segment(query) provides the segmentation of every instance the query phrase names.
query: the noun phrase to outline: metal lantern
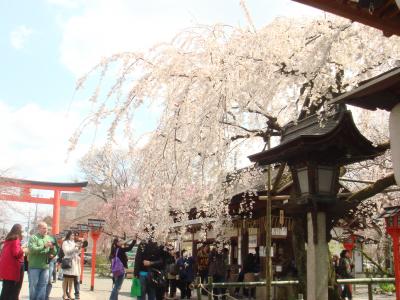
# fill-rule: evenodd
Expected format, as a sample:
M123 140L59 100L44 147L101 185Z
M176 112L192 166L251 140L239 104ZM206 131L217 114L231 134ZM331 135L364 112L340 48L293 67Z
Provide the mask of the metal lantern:
M86 224L77 224L78 229L81 233L85 233L89 231L89 226Z
M79 230L77 226L71 226L70 229L74 234L77 233L79 233Z
M339 186L338 184L339 170L341 166L352 163L372 158L383 153L383 149L376 147L359 132L354 123L351 112L339 107L336 113L325 120L321 127L321 121L317 115L308 117L296 123L290 123L284 128L280 144L274 148L249 156L250 160L261 165L286 162L290 168L292 175L296 197L295 201L299 204L307 204L311 201L315 203L327 204L335 202Z
M95 229L99 229L103 228L104 224L105 224L105 220L101 219L88 219L88 226L91 228Z
M339 166L335 165L321 164L317 162L303 162L305 163L290 166L298 203L306 203L308 199L313 199L319 202L328 202L335 201L338 188Z

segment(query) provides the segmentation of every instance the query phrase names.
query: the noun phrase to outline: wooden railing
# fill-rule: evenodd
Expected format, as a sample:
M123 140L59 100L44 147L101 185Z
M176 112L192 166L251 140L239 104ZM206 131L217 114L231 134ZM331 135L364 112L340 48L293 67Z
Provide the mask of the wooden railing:
M202 289L206 291L208 296L208 300L212 300L214 296L212 292L214 288L237 288L244 287L248 288L255 287L264 287L266 283L265 281L249 282L213 282L212 277L208 277L208 283L203 285L200 282L200 278L196 278L195 282L191 287L196 290L198 300L202 300L202 295L201 291ZM385 283L394 283L396 278L357 278L353 279L338 279L337 282L339 284L347 284L368 285L368 300L373 300L373 291L372 287L374 284ZM283 286L296 285L300 282L297 280L285 280L283 281L272 281L272 286ZM302 300L304 299L302 294L298 294L298 300ZM236 299L227 293L225 296L230 299Z

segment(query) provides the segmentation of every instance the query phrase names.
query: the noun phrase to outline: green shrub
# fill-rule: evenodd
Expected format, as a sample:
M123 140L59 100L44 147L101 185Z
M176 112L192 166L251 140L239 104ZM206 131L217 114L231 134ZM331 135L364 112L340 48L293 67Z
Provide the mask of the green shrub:
M104 255L97 255L96 258L96 272L99 276L106 277L112 277L111 274L111 268L110 263L108 259L109 258Z
M380 282L379 287L383 292L387 293L391 293L395 292L395 285L391 283L381 283Z

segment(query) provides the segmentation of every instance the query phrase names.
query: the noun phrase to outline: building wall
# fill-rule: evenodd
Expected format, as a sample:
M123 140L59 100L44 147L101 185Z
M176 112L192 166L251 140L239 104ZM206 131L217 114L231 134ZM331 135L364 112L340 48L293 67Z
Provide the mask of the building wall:
M83 189L81 193L62 193L62 198L69 200L73 200L78 201L78 207L68 207L62 206L60 212L60 230L66 229L75 224L80 223L87 223L87 218L95 218L99 210L102 206L104 204L102 200L90 194L87 189Z
M83 189L81 193L63 193L62 198L69 200L73 200L78 201L78 207L68 207L62 206L60 212L60 231L65 230L79 223L86 224L89 218L96 218L99 211L102 207L104 203L101 199L90 194L87 189ZM108 249L107 244L109 243L109 239L105 236L101 236L98 242L98 251L104 249ZM92 252L92 240L89 234L88 240L89 246L88 244L87 252Z

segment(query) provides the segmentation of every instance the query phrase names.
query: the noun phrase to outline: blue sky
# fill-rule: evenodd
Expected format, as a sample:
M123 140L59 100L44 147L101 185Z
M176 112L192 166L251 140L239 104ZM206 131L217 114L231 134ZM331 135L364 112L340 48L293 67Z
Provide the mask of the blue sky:
M247 22L238 0L38 0L0 0L0 135L2 139L0 150L0 171L9 170L6 175L36 180L67 181L81 178L75 163L88 149L90 142L85 138L66 163L66 157L69 137L88 111L90 105L84 100L85 93L74 96L75 81L86 72L103 57L117 52L144 50L159 42L169 41L180 30L200 23L205 24L223 23L233 25L246 26ZM246 2L255 24L259 28L265 25L277 16L293 16L322 14L320 12L288 0L248 0ZM151 130L155 122L154 117L152 121L144 122L139 131ZM149 116L142 116L144 121Z
M31 101L44 106L48 109L58 108L61 103L55 99L72 95L71 82L75 81L73 74L66 72L65 68L59 62L59 47L62 37L62 32L55 22L59 9L43 1L20 0L14 1L2 0L0 4L0 46L1 50L0 63L2 71L0 75L0 82L1 98L16 107L20 107Z

